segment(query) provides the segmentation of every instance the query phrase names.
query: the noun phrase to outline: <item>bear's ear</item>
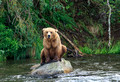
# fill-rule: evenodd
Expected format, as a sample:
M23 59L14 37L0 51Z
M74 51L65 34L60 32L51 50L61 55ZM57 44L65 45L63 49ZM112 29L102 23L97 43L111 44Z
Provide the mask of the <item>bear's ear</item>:
M44 32L46 28L43 28L42 31L43 36L44 36Z
M42 31L43 31L47 28L43 28Z
M55 28L55 32L58 32L57 28L56 30Z

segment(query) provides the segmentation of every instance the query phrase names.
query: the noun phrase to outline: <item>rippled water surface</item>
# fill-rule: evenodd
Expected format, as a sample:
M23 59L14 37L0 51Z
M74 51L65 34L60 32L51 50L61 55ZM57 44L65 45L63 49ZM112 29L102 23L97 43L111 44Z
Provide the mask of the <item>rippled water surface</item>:
M16 61L10 60L6 62L1 62L0 65L0 82L5 82L3 81L12 82L14 81L19 82L42 82L46 81L53 82L120 82L120 55L93 55L93 56L78 58L64 58L70 61L74 69L74 71L68 74L62 74L52 77L52 76L48 78L41 78L31 77L27 75L30 73L30 67L35 64L40 62L38 61L40 60L24 60Z

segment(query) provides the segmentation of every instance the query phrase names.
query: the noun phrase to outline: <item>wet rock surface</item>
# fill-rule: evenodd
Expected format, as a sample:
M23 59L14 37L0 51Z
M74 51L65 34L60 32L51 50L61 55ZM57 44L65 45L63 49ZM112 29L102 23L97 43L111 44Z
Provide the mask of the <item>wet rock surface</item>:
M70 62L62 58L61 61L55 62L50 63L42 65L41 67L40 64L37 64L31 67L32 71L31 70L31 75L35 76L33 75L37 76L36 75L38 76L41 75L39 76L44 75L52 75L64 73L68 73L74 70L73 69L73 68Z

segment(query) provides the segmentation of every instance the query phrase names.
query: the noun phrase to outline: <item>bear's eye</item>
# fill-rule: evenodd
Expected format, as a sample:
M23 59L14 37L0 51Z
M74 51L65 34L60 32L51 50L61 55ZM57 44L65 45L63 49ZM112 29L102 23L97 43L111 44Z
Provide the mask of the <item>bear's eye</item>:
M46 33L48 33L47 31Z
M52 32L51 33L52 35Z

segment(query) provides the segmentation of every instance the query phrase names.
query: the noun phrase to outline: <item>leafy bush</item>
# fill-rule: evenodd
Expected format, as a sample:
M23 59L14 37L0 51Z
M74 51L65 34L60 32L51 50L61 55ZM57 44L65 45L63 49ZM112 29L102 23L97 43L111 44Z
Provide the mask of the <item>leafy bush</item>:
M41 51L43 48L43 39L42 41L39 37L38 39L37 37L35 45L36 49L35 59L36 57L36 59L40 59L40 55Z
M13 31L10 29L9 29L4 25L0 23L0 48L1 52L5 52L0 54L2 55L0 56L9 57L7 56L12 57L16 54L17 54L18 46L18 41L14 39L13 35Z

